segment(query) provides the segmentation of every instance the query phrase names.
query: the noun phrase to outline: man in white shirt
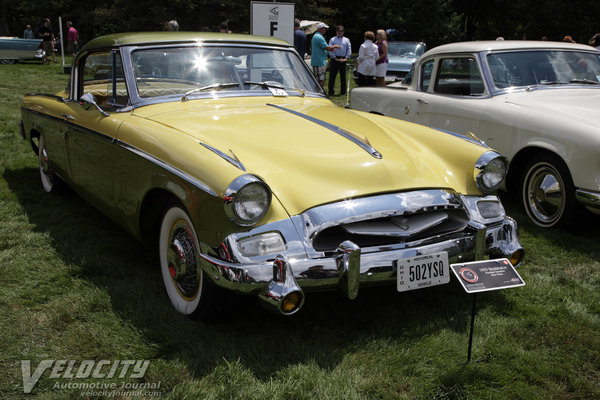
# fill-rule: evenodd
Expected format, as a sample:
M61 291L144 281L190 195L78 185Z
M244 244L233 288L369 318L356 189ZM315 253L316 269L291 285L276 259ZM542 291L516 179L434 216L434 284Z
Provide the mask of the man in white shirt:
M344 26L338 25L336 29L336 35L330 39L329 44L331 46L337 45L339 47L329 52L330 62L328 88L329 94L330 96L334 95L334 87L338 71L340 75L341 96L346 94L346 62L351 54L351 43L349 39L344 36Z

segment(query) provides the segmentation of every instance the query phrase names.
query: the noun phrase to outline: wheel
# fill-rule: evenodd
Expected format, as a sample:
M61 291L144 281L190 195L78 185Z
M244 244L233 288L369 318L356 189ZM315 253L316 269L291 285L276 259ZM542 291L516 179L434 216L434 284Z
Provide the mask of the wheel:
M0 64L13 64L17 62L17 60L15 59L0 59Z
M533 157L526 166L521 183L521 198L523 206L527 214L536 225L546 228L565 225L571 218L575 210L575 189L569 171L561 159L552 155L539 155Z
M195 315L206 314L210 306L211 291L205 281L203 272L200 266L199 259L200 248L192 222L187 212L178 203L168 207L163 215L159 235L159 250L160 266L165 287L168 296L172 304L178 312L187 315Z
M61 184L60 178L51 170L51 164L49 156L46 147L44 136L40 135L39 139L38 148L38 161L40 173L41 182L44 190L48 193L56 193L59 191Z

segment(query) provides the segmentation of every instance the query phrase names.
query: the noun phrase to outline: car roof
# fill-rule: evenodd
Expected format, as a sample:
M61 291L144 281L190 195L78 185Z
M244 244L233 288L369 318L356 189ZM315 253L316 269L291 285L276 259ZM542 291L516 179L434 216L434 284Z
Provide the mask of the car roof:
M203 32L135 32L131 33L123 33L113 34L96 38L87 43L82 49L82 52L132 45L149 45L162 43L167 44L214 42L239 43L248 43L292 47L292 45L283 40L272 37L238 34Z
M432 48L423 55L428 56L445 53L459 53L470 52L493 51L505 50L544 49L578 50L589 51L598 51L588 45L562 42L542 41L512 40L492 40L488 41L480 41L460 42L442 45Z

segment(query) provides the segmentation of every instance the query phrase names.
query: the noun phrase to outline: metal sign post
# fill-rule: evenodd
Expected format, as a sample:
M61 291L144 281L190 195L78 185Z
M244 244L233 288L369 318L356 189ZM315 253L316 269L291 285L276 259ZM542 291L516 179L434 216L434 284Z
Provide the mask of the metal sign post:
M466 364L471 361L473 333L476 310L476 297L478 292L498 290L514 287L525 286L525 283L508 259L496 259L492 260L485 260L465 263L451 264L451 269L459 281L466 292L472 294L472 304L470 328L467 358Z

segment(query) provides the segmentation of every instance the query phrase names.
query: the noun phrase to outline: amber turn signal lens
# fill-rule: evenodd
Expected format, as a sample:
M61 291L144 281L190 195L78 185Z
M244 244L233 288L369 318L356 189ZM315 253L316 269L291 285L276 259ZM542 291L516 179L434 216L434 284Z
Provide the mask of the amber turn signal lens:
M522 260L523 256L523 250L518 250L511 254L509 260L513 266L515 266L519 264Z
M289 313L295 310L301 302L302 296L299 292L295 291L297 292L292 292L285 296L285 297L282 302L282 308L283 312L288 313Z

